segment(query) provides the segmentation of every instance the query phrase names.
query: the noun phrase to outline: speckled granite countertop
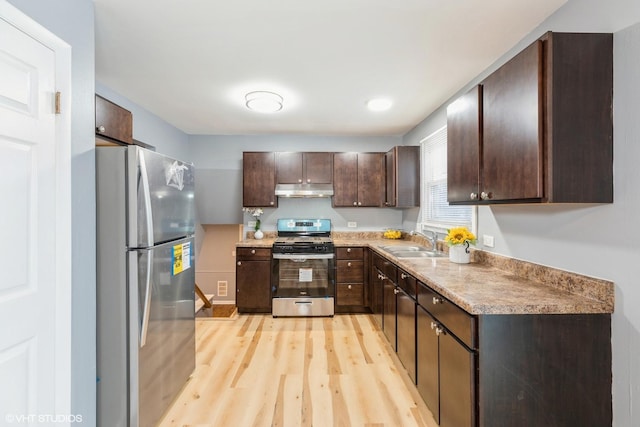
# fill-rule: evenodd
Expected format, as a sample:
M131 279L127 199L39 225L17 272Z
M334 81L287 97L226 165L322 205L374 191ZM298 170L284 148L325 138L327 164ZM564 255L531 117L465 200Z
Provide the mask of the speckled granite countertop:
M483 251L473 251L471 264L453 264L446 258L397 258L380 248L380 246L412 243L406 240L389 240L381 238L381 233L332 233L335 247L354 246L362 246L369 247L393 262L401 268L471 314L583 314L612 313L614 309L614 286L612 282L509 258ZM267 236L261 240L248 239L238 243L237 247L271 247L275 236ZM430 245L419 238L411 237L421 244Z

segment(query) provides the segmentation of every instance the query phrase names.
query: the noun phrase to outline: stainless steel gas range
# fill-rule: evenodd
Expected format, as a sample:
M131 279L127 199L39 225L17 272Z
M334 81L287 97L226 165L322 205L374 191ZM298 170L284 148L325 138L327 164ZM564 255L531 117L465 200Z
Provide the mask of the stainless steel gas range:
M334 246L330 236L331 228L331 223L329 219L279 219L277 223L278 236L272 247L273 258L272 263L272 313L274 317L283 316L334 316L335 275Z

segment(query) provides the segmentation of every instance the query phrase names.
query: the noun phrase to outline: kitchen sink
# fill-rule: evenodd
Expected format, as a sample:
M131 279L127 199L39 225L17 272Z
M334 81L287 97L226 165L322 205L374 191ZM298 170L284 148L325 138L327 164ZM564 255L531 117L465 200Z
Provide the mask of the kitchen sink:
M380 248L389 253L399 258L430 258L443 257L447 255L444 252L436 251L427 248L423 246L415 245L394 245L392 246L381 246Z
M418 250L416 251L400 251L392 253L395 256L399 258L435 258L447 256L444 252L428 250Z

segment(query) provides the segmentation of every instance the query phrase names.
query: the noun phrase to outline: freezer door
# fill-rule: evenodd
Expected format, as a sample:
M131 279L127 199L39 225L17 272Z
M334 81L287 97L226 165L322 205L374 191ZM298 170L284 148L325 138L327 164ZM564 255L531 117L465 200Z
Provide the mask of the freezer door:
M137 268L135 285L130 286L130 306L135 307L130 313L130 344L136 354L131 357L132 361L137 359L136 363L131 363L131 425L148 426L155 426L164 412L184 385L195 368L195 321L194 308L195 288L194 241L192 237L167 243L151 248L131 252L131 266Z
M127 155L128 201L128 243L130 248L144 248L193 234L195 229L194 176L194 166L140 147L129 147Z

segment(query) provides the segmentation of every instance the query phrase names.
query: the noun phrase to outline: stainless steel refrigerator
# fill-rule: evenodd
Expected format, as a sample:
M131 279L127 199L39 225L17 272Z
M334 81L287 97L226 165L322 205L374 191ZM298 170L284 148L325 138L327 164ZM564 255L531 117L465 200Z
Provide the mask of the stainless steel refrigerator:
M97 425L105 427L125 426L138 427L154 426L184 385L195 368L195 329L194 308L195 262L194 253L194 171L191 165L136 146L124 147L96 147L97 249Z

